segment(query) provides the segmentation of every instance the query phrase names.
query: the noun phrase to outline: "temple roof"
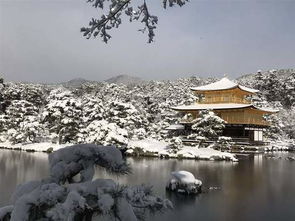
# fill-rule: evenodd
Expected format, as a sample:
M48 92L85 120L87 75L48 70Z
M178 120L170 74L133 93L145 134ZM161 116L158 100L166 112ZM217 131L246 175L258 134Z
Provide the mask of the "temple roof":
M247 104L229 103L218 103L216 104L200 104L186 105L174 107L171 107L171 109L179 111L185 111L200 110L204 110L208 109L213 110L234 109L248 108L248 107L252 108L266 112L271 113L278 112L278 110L269 109L256 107L252 104Z
M207 91L220 90L224 90L236 88L239 88L244 91L251 93L255 93L259 91L259 90L254 89L243 86L240 85L234 82L229 80L229 79L225 77L218 81L207 85L196 87L191 88L191 90L196 91Z

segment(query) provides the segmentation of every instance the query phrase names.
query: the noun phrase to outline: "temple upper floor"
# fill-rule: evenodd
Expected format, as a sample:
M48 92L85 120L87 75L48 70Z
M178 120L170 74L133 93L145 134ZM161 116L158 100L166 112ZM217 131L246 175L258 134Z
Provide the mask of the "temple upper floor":
M229 80L228 78L222 78L221 80L210 84L198 87L191 88L191 89L197 97L197 98L196 102L205 104L212 103L235 103L250 104L251 102L251 98L250 100L251 95L252 95L259 91L251 88L245 87L234 82Z
M218 91L213 91L199 92L195 92L195 94L197 97L196 103L201 103L205 104L214 103L233 103L250 104L251 102L251 95L242 91L238 89L228 89L230 90Z

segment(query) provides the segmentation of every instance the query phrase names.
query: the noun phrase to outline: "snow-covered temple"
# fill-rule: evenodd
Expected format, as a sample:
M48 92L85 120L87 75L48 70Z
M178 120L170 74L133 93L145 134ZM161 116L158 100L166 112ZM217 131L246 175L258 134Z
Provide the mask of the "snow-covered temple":
M235 138L243 138L250 141L263 141L263 131L269 126L269 122L266 121L263 116L267 114L272 114L278 111L274 110L255 107L248 98L259 91L257 90L242 86L226 78L222 78L220 81L199 87L190 88L198 98L195 104L189 105L173 107L171 109L189 114L190 118L182 119L180 123L189 126L193 120L198 116L199 111L207 109L213 111L226 122L226 126L223 132L223 136L229 136Z

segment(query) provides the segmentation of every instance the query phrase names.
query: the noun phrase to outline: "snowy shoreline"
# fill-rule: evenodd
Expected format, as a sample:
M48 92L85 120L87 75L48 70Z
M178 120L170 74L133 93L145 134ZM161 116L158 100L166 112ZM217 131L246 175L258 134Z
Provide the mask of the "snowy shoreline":
M204 148L200 148L192 146L182 146L182 148L175 150L170 148L168 143L164 141L160 141L152 139L146 139L142 140L132 140L128 143L126 152L125 152L127 156L144 157L173 158L182 159L207 160L212 161L227 161L238 162L237 154L241 153L245 153L249 150L246 148L242 148L233 152L222 151L218 150L208 147ZM40 143L16 144L12 144L8 142L2 142L0 145L0 149L4 149L24 151L29 152L39 152L50 153L75 144L56 144L48 142ZM264 153L276 151L290 151L294 149L286 148L286 145L269 145L258 151L258 149L252 150L251 153Z
M134 140L129 142L127 148L126 154L130 156L139 156L150 157L169 158L189 159L202 160L212 160L210 161L219 160L223 160L237 162L238 160L235 154L220 151L210 148L201 148L189 146L184 146L178 150L170 149L168 143L164 141L159 141L152 139L146 139L144 140Z
M41 143L22 144L12 144L8 142L4 142L0 143L0 149L18 150L22 151L31 152L41 152L50 153L58 150L65 147L73 145L74 144L56 144L47 142Z
M169 158L189 159L202 160L212 160L210 161L219 160L224 160L236 162L239 160L231 153L218 151L211 148L205 148L187 147L185 146L180 150L176 153L170 153L166 143L164 142L152 140L148 140L148 144L147 140L143 141L130 141L126 154L128 156L150 157ZM50 153L58 150L67 146L70 146L74 144L60 144L45 143L23 144L12 144L8 142L0 143L0 149L4 149L24 151L29 152L39 152Z

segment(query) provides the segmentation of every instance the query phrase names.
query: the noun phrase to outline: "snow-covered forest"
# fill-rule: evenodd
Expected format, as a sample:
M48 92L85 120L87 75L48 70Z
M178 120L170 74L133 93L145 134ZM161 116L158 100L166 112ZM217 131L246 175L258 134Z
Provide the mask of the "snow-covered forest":
M167 130L165 130L169 125L177 123L179 116L170 107L194 102L196 98L191 94L190 87L206 84L216 81L218 79L208 78L191 77L170 81L147 81L131 84L118 84L102 82L85 82L79 85L52 85L4 82L1 87L0 141L15 144L50 142L54 144L68 144L91 143L105 145L116 145L120 147L126 147L130 141L151 138L160 141L171 141ZM270 138L281 139L287 137L295 139L295 74L294 70L272 70L240 77L237 81L243 85L258 89L260 93L253 98L254 104L278 108L280 111L276 116L272 117L273 125L270 131Z
M143 220L147 214L153 214L160 211L165 211L173 207L170 201L153 195L151 187L145 186L122 186L109 179L93 179L96 166L104 167L110 172L123 175L129 173L131 169L125 160L119 148L125 149L127 153L134 153L140 151L147 153L154 153L178 157L213 160L224 160L239 161L233 153L217 151L214 145L207 148L201 145L203 138L217 138L217 144L226 148L230 140L219 135L224 125L224 121L209 110L204 110L193 122L191 134L184 134L181 138L175 134L170 134L166 128L179 122L180 115L169 107L195 102L196 98L191 94L190 87L210 83L218 80L213 78L203 79L196 77L191 77L172 81L151 81L123 84L92 82L85 81L80 84L67 84L51 85L5 82L1 84L1 96L0 135L1 147L8 143L12 145L46 144L44 150L52 148L50 144L54 144L61 147L68 146L49 154L50 173L48 177L39 181L31 181L22 185L18 186L12 197L12 204L0 209L0 219L7 220L26 220L37 219L60 220L70 219L89 220L105 216L112 219L129 220ZM263 73L259 72L255 74L241 77L238 81L244 85L261 90L253 99L254 104L280 109L279 113L271 117L272 125L268 133L268 137L276 142L295 138L294 116L295 112L295 74L292 70L278 71L273 70ZM167 189L191 193L200 193L202 182L194 178L193 174L186 171L172 172L172 177L168 183ZM185 136L191 139L199 140L199 148L187 146L182 143ZM162 154L159 147L169 145L169 150ZM180 180L184 173L189 179ZM69 144L78 144L73 146Z

